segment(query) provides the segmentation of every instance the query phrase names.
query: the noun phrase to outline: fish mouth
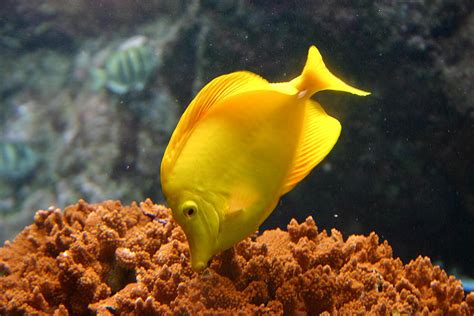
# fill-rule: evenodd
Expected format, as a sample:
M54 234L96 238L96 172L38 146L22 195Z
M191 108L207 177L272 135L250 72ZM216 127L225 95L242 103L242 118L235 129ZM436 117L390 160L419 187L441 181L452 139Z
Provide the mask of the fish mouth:
M213 255L211 247L211 243L207 242L204 240L200 240L200 242L196 242L196 240L192 240L195 238L188 238L190 248L191 266L194 271L198 272L203 270L208 267L208 264L211 259Z
M207 267L212 257L215 253L215 241L216 237L214 233L210 231L208 225L202 225L205 223L200 223L200 225L196 225L192 227L192 231L186 234L188 240L190 255L191 266L194 271L201 271Z
M198 261L196 262L192 262L192 269L197 272L199 272L205 269L208 265L208 264L202 261Z

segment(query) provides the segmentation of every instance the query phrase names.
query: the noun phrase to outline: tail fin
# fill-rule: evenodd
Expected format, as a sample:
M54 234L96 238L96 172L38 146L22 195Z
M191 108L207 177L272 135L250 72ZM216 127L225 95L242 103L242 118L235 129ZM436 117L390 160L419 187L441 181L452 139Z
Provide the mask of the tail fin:
M311 46L309 50L306 64L301 75L293 80L292 83L299 91L306 91L305 95L311 96L312 95L319 91L326 90L334 90L347 92L361 96L369 95L371 93L353 87L347 84L330 72L327 68L318 49L314 46Z
M89 82L90 87L93 91L97 91L104 87L106 82L106 72L102 69L96 68L94 68L90 70L90 84Z

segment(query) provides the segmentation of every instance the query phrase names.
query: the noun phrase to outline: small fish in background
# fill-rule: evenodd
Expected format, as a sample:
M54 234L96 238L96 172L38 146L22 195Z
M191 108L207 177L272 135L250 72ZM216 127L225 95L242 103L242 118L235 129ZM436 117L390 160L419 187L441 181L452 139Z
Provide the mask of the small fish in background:
M146 37L142 36L136 36L129 39L120 45L117 51L109 55L105 62L104 68L93 68L91 71L91 85L94 90L99 90L104 87L113 93L120 95L132 92L140 92L144 90L147 84L158 65L158 59L152 48L148 43Z
M204 269L213 255L229 248L254 232L271 213L277 204L281 196L292 190L333 148L341 132L340 122L327 114L319 103L310 99L312 95L323 90L336 90L364 96L370 93L352 87L340 80L327 69L317 48L313 45L309 50L307 62L301 75L289 82L271 83L251 72L241 71L221 76L211 81L200 91L182 116L174 132L163 157L161 168L161 180L163 192L178 224L183 228L190 246L191 266L196 272Z
M32 173L39 161L38 156L27 144L19 141L14 141L0 140L0 180L15 181L20 181Z

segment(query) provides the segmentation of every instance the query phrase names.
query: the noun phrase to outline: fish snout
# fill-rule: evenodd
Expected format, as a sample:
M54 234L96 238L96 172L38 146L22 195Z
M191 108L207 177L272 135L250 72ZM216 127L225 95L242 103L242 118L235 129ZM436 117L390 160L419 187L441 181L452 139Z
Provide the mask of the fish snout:
M191 247L191 267L194 271L198 272L203 270L208 267L210 261L213 255L210 249L206 249L205 247L203 247L196 249L197 248L192 249Z
M192 265L192 269L197 272L204 270L207 266L207 264L206 263L202 261L197 261L199 262L193 262Z

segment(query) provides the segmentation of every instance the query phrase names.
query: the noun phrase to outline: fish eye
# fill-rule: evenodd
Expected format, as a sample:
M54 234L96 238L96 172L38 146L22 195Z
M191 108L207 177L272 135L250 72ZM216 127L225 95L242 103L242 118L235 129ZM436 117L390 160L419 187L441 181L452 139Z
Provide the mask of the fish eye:
M184 210L186 216L191 217L193 214L194 216L195 211L194 208L187 208L186 210L185 208L185 212Z
M197 212L198 209L196 204L195 203L191 201L188 201L184 203L182 209L183 213L186 218L190 218L194 216Z

